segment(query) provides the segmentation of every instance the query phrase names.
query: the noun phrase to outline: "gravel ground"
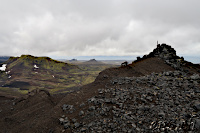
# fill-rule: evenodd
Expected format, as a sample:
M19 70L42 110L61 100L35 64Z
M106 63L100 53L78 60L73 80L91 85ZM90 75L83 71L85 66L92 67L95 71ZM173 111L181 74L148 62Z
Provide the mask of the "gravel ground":
M124 77L116 78L110 81L113 87L99 89L99 94L95 96L90 98L87 103L79 104L84 109L79 112L80 120L70 119L64 116L59 119L61 124L63 125L66 130L73 132L144 132L186 132L197 133L200 129L200 88L199 90L200 77L197 73L193 75L188 77L187 74L181 71L168 72L160 73L153 73L150 75L139 77ZM64 104L62 108L65 113L73 113L74 107L73 109L73 105L68 105ZM87 109L83 107L87 105Z

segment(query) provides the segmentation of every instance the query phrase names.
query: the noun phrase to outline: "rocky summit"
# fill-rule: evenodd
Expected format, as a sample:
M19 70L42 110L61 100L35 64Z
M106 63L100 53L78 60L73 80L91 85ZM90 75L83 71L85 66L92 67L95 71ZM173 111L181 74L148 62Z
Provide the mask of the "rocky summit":
M156 48L151 52L147 55L144 55L142 58L138 57L136 61L136 62L139 61L149 58L154 57L158 57L163 60L165 61L165 63L173 67L174 68L179 70L180 68L181 70L181 66L184 61L184 58L182 57L180 57L176 55L176 51L171 46L164 44L158 44L157 47L158 48Z
M31 91L25 98L11 100L5 99L0 102L0 128L2 132L29 132L33 133L37 132L58 133L66 133L70 132L79 133L81 132L86 133L106 133L108 132L117 133L121 132L126 133L199 133L200 129L200 66L184 60L184 58L176 55L176 51L170 46L165 44L159 44L153 51L148 54L138 58L130 64L124 63L121 67L109 68L99 73L94 82L87 85L83 86L78 90L65 94L60 94L52 95L47 91L41 90Z
M158 45L156 46L158 47L149 54L142 57L144 58L137 58L137 60L130 65L125 65L131 69L135 69L130 67L141 61L145 61L149 58L157 58L163 60L165 64L172 67L174 71L166 71L158 73L152 72L151 74L143 76L116 76L118 77L112 76L101 89L98 89L98 94L88 99L86 103L81 103L78 108L79 113L79 117L71 118L66 114L73 113L77 108L64 108L67 107L75 107L72 105L63 104L63 116L59 119L60 123L66 131L75 132L127 132L131 133L138 132L192 132L200 132L200 90L199 88L200 78L199 74L193 73L193 75L186 69L185 62L183 57L178 57L175 50L166 44ZM108 78L110 75L104 75L104 78Z

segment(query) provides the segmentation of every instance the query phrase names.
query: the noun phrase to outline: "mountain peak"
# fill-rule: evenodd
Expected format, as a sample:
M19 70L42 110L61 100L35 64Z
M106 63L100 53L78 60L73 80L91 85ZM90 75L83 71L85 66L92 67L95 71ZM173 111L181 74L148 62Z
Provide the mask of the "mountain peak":
M90 59L89 62L98 62L94 59Z
M151 52L147 55L145 55L141 58L139 57L137 57L137 61L148 58L154 57L158 57L164 60L179 59L181 58L177 56L176 53L175 49L171 47L171 46L164 43L160 45L159 43L156 48Z
M184 62L184 58L182 57L177 56L176 53L175 49L171 47L171 46L164 43L163 44L159 45L161 44L157 44L157 47L151 52L147 55L144 55L142 58L138 57L137 56L137 60L132 63L134 63L140 61L141 61L148 58L157 57L161 59L167 64L176 69L179 70L182 68L180 67L183 62Z
M30 57L34 58L34 56L30 55L21 55L21 58L29 57L32 58Z

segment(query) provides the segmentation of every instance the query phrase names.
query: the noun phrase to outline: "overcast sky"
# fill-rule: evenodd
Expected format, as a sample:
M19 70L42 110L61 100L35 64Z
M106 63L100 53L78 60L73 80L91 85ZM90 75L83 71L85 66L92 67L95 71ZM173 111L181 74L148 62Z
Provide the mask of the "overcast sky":
M147 54L155 48L157 40L161 43L166 43L174 47L179 55L200 56L200 0L175 0L171 1L157 0L0 0L0 55L20 56L22 54L31 54L37 56L97 56L101 55L108 56L127 56Z

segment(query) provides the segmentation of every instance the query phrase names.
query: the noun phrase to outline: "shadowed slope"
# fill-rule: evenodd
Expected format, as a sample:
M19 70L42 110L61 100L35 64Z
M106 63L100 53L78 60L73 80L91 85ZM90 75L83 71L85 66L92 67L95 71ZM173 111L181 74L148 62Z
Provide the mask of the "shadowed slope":
M97 78L96 77L96 82L100 82L108 77L108 78L119 77L130 77L137 76L135 77L147 75L152 73L153 72L160 73L158 72L170 71L174 71L175 69L168 65L161 59L157 57L151 57L153 58L148 58L141 61L136 62L124 67L114 68L107 69L101 72Z

